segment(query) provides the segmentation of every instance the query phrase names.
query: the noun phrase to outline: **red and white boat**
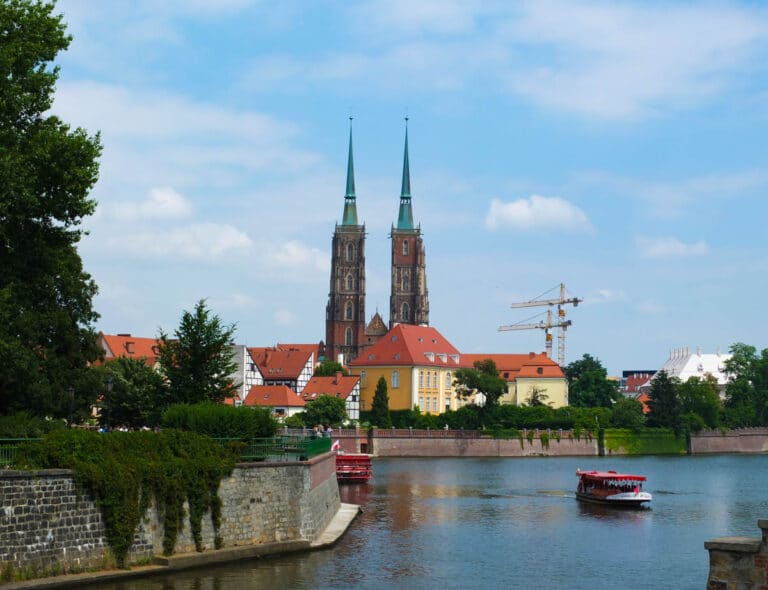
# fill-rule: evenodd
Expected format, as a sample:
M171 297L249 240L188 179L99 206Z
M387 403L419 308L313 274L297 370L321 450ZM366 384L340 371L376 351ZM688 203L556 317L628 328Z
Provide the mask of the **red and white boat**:
M579 479L576 496L579 501L620 507L639 508L652 501L652 494L642 491L642 486L646 479L644 475L624 474L613 471L582 471L577 469L576 474Z
M372 463L370 455L364 454L350 454L338 453L336 456L336 472L338 483L363 483L369 481L372 476Z

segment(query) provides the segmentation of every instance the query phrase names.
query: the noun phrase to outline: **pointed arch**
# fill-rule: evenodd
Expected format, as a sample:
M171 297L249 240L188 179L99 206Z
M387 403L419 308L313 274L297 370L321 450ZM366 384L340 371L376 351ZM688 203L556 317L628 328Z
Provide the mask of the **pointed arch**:
M345 320L353 320L354 315L354 311L353 304L350 300L345 305Z
M353 333L352 328L348 327L345 331L345 345L348 346L352 346L353 344Z
M404 322L409 322L410 320L410 307L407 302L402 304L401 311L401 321Z
M352 243L348 243L346 247L346 260L349 262L354 261L355 257L355 248L353 244Z

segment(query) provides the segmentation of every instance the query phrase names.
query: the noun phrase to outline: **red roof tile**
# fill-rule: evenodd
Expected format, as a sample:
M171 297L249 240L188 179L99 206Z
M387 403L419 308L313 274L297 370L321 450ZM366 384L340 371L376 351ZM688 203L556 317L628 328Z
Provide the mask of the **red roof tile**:
M277 347L253 347L247 349L265 380L292 379L297 379L306 365L311 355L311 351L294 348L284 350Z
M244 405L249 406L274 407L304 407L305 403L302 397L294 392L288 387L284 385L254 385L250 389L244 401Z
M420 326L405 324L398 324L360 356L348 364L352 366L441 366L457 368L461 366L461 357L459 351L434 328L430 326Z
M144 357L148 366L153 367L157 360L157 348L158 342L156 338L135 337L129 334L108 335L101 332L99 334L99 343L105 351L105 360L110 360L116 358L123 357L134 358L138 359Z
M345 376L340 374L335 376L313 376L307 384L302 392L305 401L310 401L320 395L328 395L338 397L345 399L352 393L360 379L360 376Z
M472 367L475 361L490 359L494 361L500 376L510 383L518 377L531 378L565 378L564 373L555 361L547 357L545 353L535 353L531 352L526 354L462 354L462 363ZM538 373L538 368L542 368L542 373Z

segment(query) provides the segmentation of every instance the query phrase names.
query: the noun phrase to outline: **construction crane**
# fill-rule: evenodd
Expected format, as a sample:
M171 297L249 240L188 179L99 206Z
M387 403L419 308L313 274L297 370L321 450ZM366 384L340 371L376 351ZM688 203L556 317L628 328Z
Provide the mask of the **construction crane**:
M517 324L499 327L499 331L505 331L531 329L543 329L545 333L545 342L547 355L550 359L552 355L552 335L549 331L555 327L559 329L558 338L558 364L562 367L565 363L565 348L566 330L573 323L566 319L565 305L571 304L575 307L584 300L576 297L567 298L565 284L559 283L559 299L540 299L558 287L555 287L533 299L525 302L512 303L511 308L523 308L543 306L557 307L557 321L553 321L551 308L547 314L547 320L534 324Z

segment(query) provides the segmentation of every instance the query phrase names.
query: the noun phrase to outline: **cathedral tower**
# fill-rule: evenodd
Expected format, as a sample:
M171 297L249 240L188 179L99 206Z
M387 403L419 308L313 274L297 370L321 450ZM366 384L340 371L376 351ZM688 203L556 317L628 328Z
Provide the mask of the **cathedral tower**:
M326 311L326 357L330 360L340 360L344 363L356 358L365 339L365 225L358 225L354 177L351 116L346 189L342 223L336 224L332 242L330 289Z
M400 202L397 225L392 227L391 234L392 246L391 267L390 328L398 323L427 325L429 321L429 310L426 274L425 253L420 226L414 227L411 200L409 164L407 118L406 119L405 144Z

